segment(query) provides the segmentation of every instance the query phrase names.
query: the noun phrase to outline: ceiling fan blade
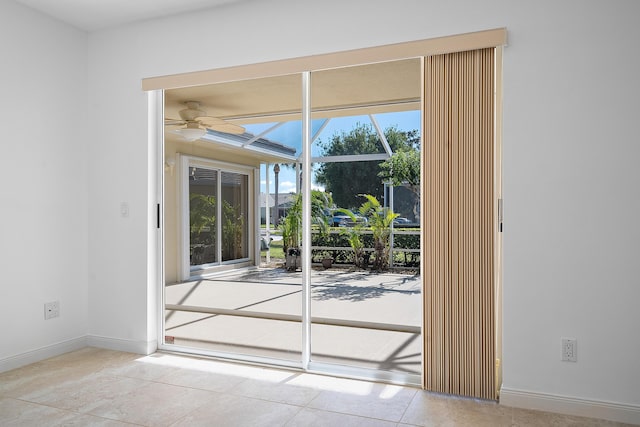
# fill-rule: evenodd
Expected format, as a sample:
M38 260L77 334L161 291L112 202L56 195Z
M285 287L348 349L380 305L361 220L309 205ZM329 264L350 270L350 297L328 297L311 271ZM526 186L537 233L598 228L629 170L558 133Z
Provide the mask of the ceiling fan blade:
M208 116L200 116L195 119L195 120L199 122L203 125L210 128L217 125L223 125L227 123L223 120L219 118Z
M232 123L224 122L223 124L212 126L209 128L215 131L232 134L241 134L245 133L245 129L244 127L233 124Z
M187 123L183 120L177 119L165 118L164 123L166 125L183 125Z

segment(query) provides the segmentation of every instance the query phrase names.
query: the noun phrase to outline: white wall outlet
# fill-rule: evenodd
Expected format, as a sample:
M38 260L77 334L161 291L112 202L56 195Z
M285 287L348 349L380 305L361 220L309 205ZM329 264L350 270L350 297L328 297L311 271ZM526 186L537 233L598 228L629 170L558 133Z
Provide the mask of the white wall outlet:
M54 302L45 303L44 306L45 316L45 320L61 316L60 315L60 308L59 301L52 301Z
M577 362L577 340L574 338L562 338L562 361Z

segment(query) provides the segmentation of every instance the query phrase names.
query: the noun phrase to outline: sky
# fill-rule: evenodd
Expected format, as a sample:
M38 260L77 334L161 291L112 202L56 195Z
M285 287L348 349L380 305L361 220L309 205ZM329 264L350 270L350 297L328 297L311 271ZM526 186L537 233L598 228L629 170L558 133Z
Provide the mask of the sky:
M372 124L368 116L354 116L352 117L341 117L332 119L322 131L312 145L312 156L317 156L321 154L318 148L317 141L325 141L335 134L343 131L348 132L357 124ZM400 130L409 130L420 129L420 110L402 112L378 114L373 115L381 128L385 129L391 126L395 126ZM301 154L301 123L297 122L282 126L268 133L263 137L287 145L296 147ZM279 175L279 193L285 194L296 191L295 178L295 171L287 167L281 167ZM258 134L274 124L261 124L257 125L245 126L248 132ZM260 191L264 193L266 188L265 171L265 165L261 166L261 186ZM274 170L270 169L270 184L269 193L275 193ZM316 133L321 125L321 121L314 121L312 128L312 136ZM312 188L324 190L321 186L312 181Z

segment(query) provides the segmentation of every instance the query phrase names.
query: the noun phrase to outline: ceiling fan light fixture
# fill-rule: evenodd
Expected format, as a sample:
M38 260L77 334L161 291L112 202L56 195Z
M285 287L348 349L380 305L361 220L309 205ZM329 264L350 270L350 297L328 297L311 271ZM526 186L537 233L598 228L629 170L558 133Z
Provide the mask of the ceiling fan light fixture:
M174 130L173 132L181 136L185 140L190 142L201 138L206 134L206 130L199 128L193 128L187 127L189 128L185 128Z

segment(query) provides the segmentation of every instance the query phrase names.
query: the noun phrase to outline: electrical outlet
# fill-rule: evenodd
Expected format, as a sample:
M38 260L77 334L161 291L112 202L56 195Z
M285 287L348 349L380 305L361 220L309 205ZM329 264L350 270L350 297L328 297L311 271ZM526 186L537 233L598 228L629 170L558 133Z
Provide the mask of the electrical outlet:
M562 338L562 361L577 362L577 340L574 338Z
M45 316L45 320L61 316L60 315L60 310L59 301L52 301L54 302L45 303L44 306Z

